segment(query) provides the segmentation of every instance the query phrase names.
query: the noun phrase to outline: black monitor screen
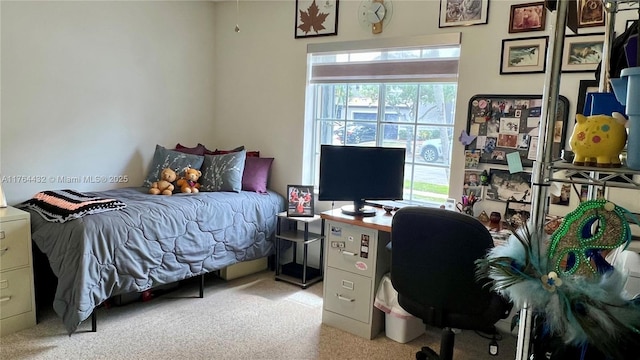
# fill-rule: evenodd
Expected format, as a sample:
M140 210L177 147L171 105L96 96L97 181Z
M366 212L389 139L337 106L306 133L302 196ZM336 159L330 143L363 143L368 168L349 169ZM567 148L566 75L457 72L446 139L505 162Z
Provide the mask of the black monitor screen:
M351 211L356 215L371 215L364 206L364 200L399 200L403 198L403 193L405 158L405 148L369 147L345 146L322 145L320 156L319 191L319 201L354 201L353 210L342 208L344 212Z

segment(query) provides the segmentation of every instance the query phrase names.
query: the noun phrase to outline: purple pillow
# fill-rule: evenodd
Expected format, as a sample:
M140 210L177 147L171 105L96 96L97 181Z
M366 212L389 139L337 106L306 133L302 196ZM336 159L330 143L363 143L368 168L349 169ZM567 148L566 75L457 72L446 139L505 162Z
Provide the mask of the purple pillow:
M175 152L176 151L189 154L202 156L205 155L206 147L200 143L199 142L197 146L192 148L186 147L178 143L175 148Z
M247 191L254 191L260 193L267 193L267 185L271 166L274 158L246 157L242 181L242 190Z

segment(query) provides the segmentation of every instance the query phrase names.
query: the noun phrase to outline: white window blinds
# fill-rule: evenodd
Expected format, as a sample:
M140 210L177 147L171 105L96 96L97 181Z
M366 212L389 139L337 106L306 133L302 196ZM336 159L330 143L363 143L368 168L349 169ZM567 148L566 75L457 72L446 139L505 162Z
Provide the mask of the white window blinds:
M460 33L425 36L397 39L389 39L332 43L312 44L308 45L308 53L310 65L310 74L309 79L311 83L352 82L430 82L453 81L457 80L459 54L460 50Z

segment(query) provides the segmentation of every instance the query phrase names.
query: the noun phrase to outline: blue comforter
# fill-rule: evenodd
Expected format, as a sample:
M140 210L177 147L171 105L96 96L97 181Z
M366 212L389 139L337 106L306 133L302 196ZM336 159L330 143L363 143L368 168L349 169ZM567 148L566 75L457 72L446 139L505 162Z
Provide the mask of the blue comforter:
M58 281L53 308L61 316L68 333L73 333L81 322L90 316L95 307L113 295L144 290L224 268L229 265L270 255L273 251L272 237L276 227L276 214L285 209L284 197L274 192L263 194L248 192L202 192L198 194L176 194L172 196L149 195L146 188L124 188L86 194L118 199L126 204L125 208L84 217L64 223L46 222L37 212L31 211L32 239L41 251L46 254Z

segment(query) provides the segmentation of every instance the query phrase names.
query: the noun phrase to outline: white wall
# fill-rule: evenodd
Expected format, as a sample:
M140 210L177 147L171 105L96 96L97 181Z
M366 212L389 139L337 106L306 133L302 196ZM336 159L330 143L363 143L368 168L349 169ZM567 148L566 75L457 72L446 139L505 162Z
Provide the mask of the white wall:
M199 142L210 145L214 131L215 101L215 4L211 2L108 2L78 1L14 2L2 1L0 5L1 17L1 65L0 174L5 177L4 190L10 204L30 198L35 192L46 189L73 188L80 190L97 190L121 186L140 186L152 157L156 143L172 147L178 142L192 146ZM129 182L120 184L69 184L50 177L127 175ZM26 183L15 184L16 177L23 176Z
M349 41L362 39L393 38L430 34L462 32L462 48L460 62L458 100L456 111L455 135L466 128L469 97L478 94L522 94L542 95L545 78L545 74L499 75L502 39L532 37L552 34L555 14L547 13L547 31L515 34L508 34L509 11L512 4L521 4L522 1L491 0L490 4L488 24L465 27L438 28L439 1L394 0L394 12L390 23L379 36L359 26L357 15L360 0L342 0L339 4L339 18L338 35L303 39L294 39L295 1L241 1L239 21L241 30L238 34L233 31L236 21L236 2L216 3L216 41L218 50L216 60L217 92L216 97L218 104L216 111L218 142L227 147L247 144L275 158L271 187L284 194L286 184L299 183L302 178L303 121L304 117L306 64L306 47L308 43ZM570 112L569 124L573 124L579 81L583 79L594 79L594 73L567 73L562 76L560 93L570 100ZM461 194L464 162L463 147L456 141L453 148L451 179L451 196L458 199ZM493 207L503 212L504 203L486 201L481 205L491 212ZM604 32L604 27L581 29L579 33ZM620 14L619 29L624 29L624 15ZM327 208L328 204L318 204L320 209Z
M200 142L211 148L228 148L241 145L275 158L270 187L284 194L286 185L302 180L303 123L305 98L306 46L310 43L413 36L417 35L462 32L462 48L455 134L466 128L467 101L474 94L542 94L544 74L499 76L499 63L502 39L547 35L552 32L553 17L547 17L547 31L517 34L507 33L510 5L519 1L491 0L488 25L439 29L438 24L439 1L394 0L394 16L382 34L375 35L359 26L357 19L358 0L340 0L338 35L294 40L295 1L291 0L242 1L237 19L235 1L216 1L20 2L0 2L1 61L0 174L4 176L44 176L128 175L129 183L116 186L136 186L142 182L156 143L171 146L178 141L190 146ZM9 203L22 201L42 189L74 187L80 190L96 190L112 187L116 184L4 183ZM594 78L592 73L563 74L560 93L569 99L572 123L579 80ZM458 198L462 189L463 147L456 142L453 154L451 196ZM238 33L233 31L237 22L242 30ZM585 31L604 31L600 27Z

